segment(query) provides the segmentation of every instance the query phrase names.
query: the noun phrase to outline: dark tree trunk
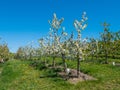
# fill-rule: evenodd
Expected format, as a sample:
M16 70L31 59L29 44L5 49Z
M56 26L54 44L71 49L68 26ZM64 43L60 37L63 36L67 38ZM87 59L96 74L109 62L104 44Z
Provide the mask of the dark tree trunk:
M44 63L46 67L46 57L44 57Z
M108 53L106 49L105 52L105 64L108 64Z
M80 75L80 58L78 56L77 61L77 77L81 76Z
M32 54L30 53L29 61L30 60L32 59Z
M55 67L55 56L53 56L53 62L52 65L54 69Z
M96 59L98 62L98 52L96 55Z
M93 61L93 55L92 53L91 61Z
M66 72L67 66L65 59L65 54L62 54L62 59L64 68L64 72Z

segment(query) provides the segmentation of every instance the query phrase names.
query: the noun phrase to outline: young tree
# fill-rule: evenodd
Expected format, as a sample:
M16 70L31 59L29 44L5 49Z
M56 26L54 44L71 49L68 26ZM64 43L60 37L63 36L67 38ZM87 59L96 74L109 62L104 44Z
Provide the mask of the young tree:
M91 59L92 61L94 56L95 55L96 49L96 40L94 38L90 38L90 42L89 47L90 51Z
M46 57L45 59L46 55L46 47L44 38L40 38L42 39L39 39L40 48L39 51L41 55L39 56L41 56L40 59L44 58L44 62L46 66Z
M3 41L1 37L0 40L0 60L7 61L9 58L9 52L10 54L9 49L7 44L4 40Z
M112 51L111 54L112 54L112 58L116 59L114 58L117 58L115 57L120 58L119 56L120 54L120 31L113 33L113 39L111 51Z
M89 48L90 52L91 59L92 61L94 56L95 58L95 55L97 60L98 58L99 49L98 40L93 39L95 38L90 38Z
M60 39L59 43L58 41L59 51L61 55L64 67L64 72L66 72L67 67L66 60L65 62L66 57L69 52L68 47L67 37L67 33L63 30L66 30L63 28L60 38Z
M51 27L52 32L53 31L52 35L53 33L52 37L53 35L52 46L51 44L53 55L52 54L53 57L53 67L55 67L55 60L56 56L59 52L58 44L59 40L60 39L58 35L58 31L61 27L62 21L63 23L64 18L58 19L55 13L53 14L53 18L51 22L49 21L51 20L48 21Z
M19 47L15 55L15 58L18 59L22 59L23 57L23 48L21 47Z
M2 60L7 61L9 58L9 49L7 45L8 44L4 44L0 45L0 59L4 59Z
M84 52L82 51L86 48L85 47L82 43L81 36L81 31L85 29L87 27L87 23L86 22L88 18L86 16L86 12L83 12L82 19L80 21L76 20L74 22L74 26L77 31L77 35L78 33L77 37L77 41L74 42L75 48L74 47L76 54L75 52L77 59L77 77L79 77L80 73L80 61L83 60ZM83 48L83 46L84 46L84 47Z
M105 22L103 23L104 31L101 35L101 39L103 52L105 56L105 62L107 65L108 61L108 56L111 50L110 46L111 46L112 39L112 35L110 31L109 30L109 26L111 26L107 23Z

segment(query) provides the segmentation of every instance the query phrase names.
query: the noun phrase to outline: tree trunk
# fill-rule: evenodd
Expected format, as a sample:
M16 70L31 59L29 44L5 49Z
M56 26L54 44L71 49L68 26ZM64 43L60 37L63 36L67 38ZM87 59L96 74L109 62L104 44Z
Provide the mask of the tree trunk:
M46 67L46 55L44 58L44 63Z
M98 52L96 55L96 59L98 62Z
M77 61L77 77L81 76L80 75L80 58L78 56Z
M55 68L55 56L53 56L53 64L52 62L53 66L52 64L53 68Z
M94 53L92 51L91 60L92 61L93 61Z
M29 60L31 60L32 56L31 52L30 55Z
M62 59L64 68L64 72L66 72L67 66L65 59L65 54L62 54Z
M108 64L108 53L106 49L105 52L105 64Z

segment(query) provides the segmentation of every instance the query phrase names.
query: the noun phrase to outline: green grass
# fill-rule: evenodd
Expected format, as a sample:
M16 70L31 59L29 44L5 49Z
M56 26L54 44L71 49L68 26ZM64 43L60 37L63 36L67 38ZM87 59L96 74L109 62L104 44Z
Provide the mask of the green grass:
M27 61L13 60L13 61L11 60L2 65L0 65L0 72L1 70L0 79L0 90L119 90L120 88L120 67L115 67L109 64L100 64L81 62L81 71L90 75L98 79L99 80L89 81L80 82L75 85L71 84L68 82L59 77L56 72L58 70L52 69L45 69L47 68L40 70L34 68L29 65L30 63ZM76 68L76 62L74 61L68 61L67 63L69 68ZM43 76L43 78L40 78L40 76Z

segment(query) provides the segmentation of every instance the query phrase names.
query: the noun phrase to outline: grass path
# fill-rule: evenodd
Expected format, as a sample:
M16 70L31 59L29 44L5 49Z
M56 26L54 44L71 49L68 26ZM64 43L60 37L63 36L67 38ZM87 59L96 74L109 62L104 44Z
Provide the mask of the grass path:
M0 70L2 70L2 72L0 76L0 90L119 90L120 86L120 67L114 67L111 65L102 65L97 64L87 63L82 62L81 65L81 70L86 73L98 79L99 80L93 81L89 81L79 82L79 83L75 85L71 84L68 82L64 80L59 77L50 77L40 78L40 75L46 74L50 75L55 73L53 71L49 69L45 70L35 70L32 66L31 68L27 62L25 62L17 60L13 60L15 61L9 61L1 67L0 66ZM68 61L68 66L74 68L75 68L75 63L69 62ZM2 69L3 67L3 71Z

